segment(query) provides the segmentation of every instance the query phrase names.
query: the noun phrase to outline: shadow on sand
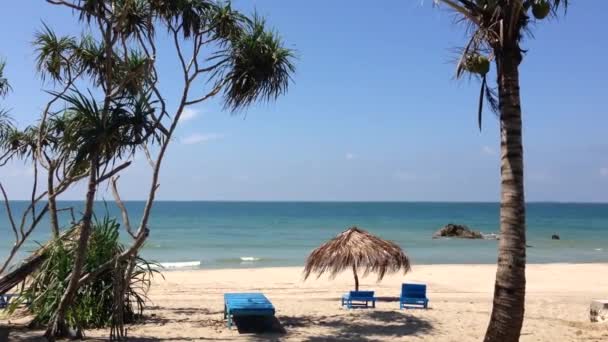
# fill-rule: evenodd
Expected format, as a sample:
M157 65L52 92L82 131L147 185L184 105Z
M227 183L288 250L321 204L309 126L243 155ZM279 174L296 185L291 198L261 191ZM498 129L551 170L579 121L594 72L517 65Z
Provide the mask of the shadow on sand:
M292 334L305 342L339 341L387 341L398 337L423 335L431 332L435 328L431 322L408 312L371 310L353 315L335 315L327 316L317 315L265 317L254 316L244 317L237 317L234 322L234 329L240 334L251 334L248 339L254 341L281 341ZM203 336L193 337L170 337L162 338L133 336L127 338L127 341L136 342L179 341L234 340L232 338L210 337ZM11 340L33 342L46 341L40 337L42 331L34 332L22 327L11 327ZM314 327L315 325L326 329L323 334L315 335L301 334L298 328ZM177 320L148 316L145 321L159 323L173 323ZM190 312L201 312L197 309L190 309L180 308L175 310L183 313ZM225 324L225 321L216 320L216 324ZM94 339L91 341L107 341L107 339ZM0 334L0 342L4 342L1 337L7 337ZM8 327L2 327L5 334ZM176 321L181 323L181 318Z
M280 317L281 321L286 326L288 333L291 327L322 326L332 330L326 334L317 336L308 336L303 340L309 342L332 341L386 341L393 337L413 336L430 333L434 328L431 322L407 313L392 311L380 311L376 310L367 312L358 316L296 316L292 317L284 316ZM365 323L362 319L366 319ZM374 321L373 323L368 320Z

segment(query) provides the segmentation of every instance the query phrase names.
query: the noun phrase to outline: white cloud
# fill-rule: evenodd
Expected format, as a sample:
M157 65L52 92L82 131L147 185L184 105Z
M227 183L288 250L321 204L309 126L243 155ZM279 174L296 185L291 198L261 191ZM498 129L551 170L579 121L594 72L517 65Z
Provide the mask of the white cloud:
M201 111L193 108L184 108L180 117L180 122L183 122L192 120L199 116L200 112Z
M345 156L346 160L352 160L356 158L357 156L353 153L349 153L351 152L347 153L346 154Z
M221 139L224 137L222 134L212 133L203 134L195 133L181 139L182 144L190 145L193 144L203 143L207 142Z
M394 177L396 180L406 182L411 181L415 181L417 178L415 174L409 172L403 171L397 171L394 175Z
M489 146L483 146L482 149L482 153L486 155L496 155L496 151L492 148Z
M603 167L599 169L600 176L604 177L608 177L608 167Z

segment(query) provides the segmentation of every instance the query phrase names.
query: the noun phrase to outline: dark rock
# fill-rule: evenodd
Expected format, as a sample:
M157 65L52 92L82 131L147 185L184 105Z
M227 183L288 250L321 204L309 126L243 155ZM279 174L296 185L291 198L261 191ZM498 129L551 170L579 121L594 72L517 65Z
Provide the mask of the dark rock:
M450 237L462 238L471 239L482 239L484 238L483 234L477 231L472 230L466 226L462 225L452 224L450 223L445 226L433 234L433 238Z
M560 236L556 234L553 234L551 237L552 240L560 240Z

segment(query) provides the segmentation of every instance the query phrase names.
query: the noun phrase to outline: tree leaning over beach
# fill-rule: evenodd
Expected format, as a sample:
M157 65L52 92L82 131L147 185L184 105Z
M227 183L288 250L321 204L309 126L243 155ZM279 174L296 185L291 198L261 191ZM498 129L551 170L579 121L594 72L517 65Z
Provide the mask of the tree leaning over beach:
M566 10L569 0L434 0L434 4L442 4L454 11L469 28L469 39L462 51L457 68L457 78L467 74L478 76L481 80L481 87L478 108L478 123L481 130L484 97L500 120L501 172L500 237L492 313L485 337L486 342L511 342L519 340L524 317L525 296L526 232L522 127L522 113L520 100L519 67L523 60L524 52L521 47L522 40L531 30L531 24L556 15L558 10ZM490 86L486 79L491 67L491 61L495 65L497 83L497 91Z

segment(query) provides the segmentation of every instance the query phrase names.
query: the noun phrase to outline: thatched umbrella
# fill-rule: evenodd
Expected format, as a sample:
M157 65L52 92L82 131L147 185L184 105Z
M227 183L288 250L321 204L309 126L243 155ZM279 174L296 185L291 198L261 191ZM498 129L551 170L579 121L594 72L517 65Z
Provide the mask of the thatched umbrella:
M333 278L339 273L349 268L353 270L355 282L355 291L359 290L358 269L363 271L364 276L372 272L378 274L378 281L382 280L385 274L391 272L397 272L403 268L405 274L410 270L410 263L408 257L398 245L390 241L384 240L356 227L351 227L334 238L317 248L308 256L304 272L305 280L312 272L320 276L328 271Z

